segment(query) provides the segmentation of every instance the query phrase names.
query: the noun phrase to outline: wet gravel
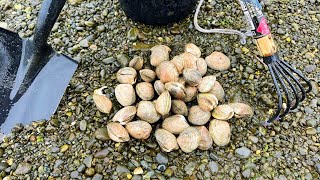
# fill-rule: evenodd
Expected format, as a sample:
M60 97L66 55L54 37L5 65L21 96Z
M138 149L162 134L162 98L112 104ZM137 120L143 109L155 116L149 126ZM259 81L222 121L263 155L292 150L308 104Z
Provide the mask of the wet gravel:
M79 66L56 112L49 121L38 121L25 126L17 126L9 136L0 145L0 179L68 179L167 179L240 179L244 178L257 179L319 179L320 169L320 112L319 87L320 71L319 67L320 31L320 0L287 1L283 0L264 1L266 13L283 58L312 79L313 88L303 103L280 122L276 122L267 129L258 123L267 119L269 109L273 108L275 94L270 76L266 68L257 57L258 52L253 42L249 38L247 46L240 45L238 37L214 34L208 35L196 31L192 23L193 16L179 23L160 27L148 26L133 22L120 10L118 2L91 0L93 1L69 0L53 30L49 41L55 49L81 61ZM223 72L208 71L212 74L216 74L227 94L225 101L244 101L256 108L253 119L231 120L232 129L231 142L225 147L214 146L207 151L198 150L187 155L180 150L169 153L162 153L153 136L145 141L132 140L128 143L115 143L110 140L106 132L105 125L120 107L116 102L111 115L101 114L94 105L92 98L93 90L105 85L109 86L108 92L114 103L115 72L120 68L127 65L130 59L135 55L141 55L147 60L149 55L148 48L156 44L166 44L173 50L172 55L182 52L184 44L191 42L202 48L203 57L215 50L221 51L228 55L232 62L230 70ZM0 27L7 27L25 37L30 37L34 31L40 0L22 1L0 0ZM208 0L205 4L199 17L200 24L208 28L218 27L235 28L244 28L241 18L241 10L234 0Z

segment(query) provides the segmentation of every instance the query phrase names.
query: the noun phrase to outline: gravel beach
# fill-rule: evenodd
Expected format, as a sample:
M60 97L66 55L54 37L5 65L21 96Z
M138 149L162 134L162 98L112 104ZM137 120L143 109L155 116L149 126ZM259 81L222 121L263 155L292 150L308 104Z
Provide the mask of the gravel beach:
M137 23L126 17L120 8L118 1L103 0L68 0L50 36L49 43L58 51L81 61L56 112L49 121L40 120L24 126L18 124L0 145L0 179L91 179L95 180L104 179L224 179L320 179L320 97L319 93L320 75L320 0L301 0L297 1L281 0L264 0L264 10L283 59L302 72L312 80L312 90L301 104L280 122L276 122L266 128L259 124L268 118L270 109L275 109L276 97L271 77L267 69L257 56L259 53L253 41L249 39L247 45L241 45L237 35L204 34L199 32L193 27L193 15L178 23L165 26L149 26ZM186 43L193 43L201 48L202 56L206 57L214 51L221 51L231 59L231 68L227 71L218 72L211 69L206 73L216 75L226 92L225 102L244 102L249 104L256 110L253 118L233 119L229 121L232 129L231 142L225 147L214 146L207 151L197 150L191 153L185 153L180 150L167 153L161 151L153 135L145 141L131 139L128 143L115 143L109 139L106 128L107 123L122 106L115 101L116 72L122 67L128 66L129 61L136 55L144 57L145 63L149 66L150 47L159 44L165 44L171 48L170 58L182 52ZM23 37L30 37L35 27L37 14L41 4L41 0L0 0L0 25L18 33ZM208 28L224 28L243 29L242 12L236 0L209 0L204 3L199 16L199 25ZM114 104L111 114L104 114L98 111L92 99L93 91L103 86L108 86L107 92ZM161 125L158 123L151 126L156 127Z

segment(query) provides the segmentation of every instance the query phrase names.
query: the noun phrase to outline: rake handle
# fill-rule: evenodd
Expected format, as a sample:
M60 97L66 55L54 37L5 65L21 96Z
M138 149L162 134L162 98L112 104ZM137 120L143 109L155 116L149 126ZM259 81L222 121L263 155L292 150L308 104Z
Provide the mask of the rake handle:
M38 14L37 22L34 34L34 45L35 51L39 51L44 47L47 45L47 40L56 21L66 1L67 0L44 0L41 6L40 10Z

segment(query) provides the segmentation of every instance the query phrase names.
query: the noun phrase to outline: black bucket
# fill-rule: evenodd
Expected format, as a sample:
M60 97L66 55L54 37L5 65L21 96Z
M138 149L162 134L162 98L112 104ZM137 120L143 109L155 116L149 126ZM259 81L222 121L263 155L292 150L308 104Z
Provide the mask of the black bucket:
M170 23L177 22L185 18L192 12L196 5L197 0L119 0L121 8L124 10L125 14L133 20L139 22L146 24L155 25L162 25Z

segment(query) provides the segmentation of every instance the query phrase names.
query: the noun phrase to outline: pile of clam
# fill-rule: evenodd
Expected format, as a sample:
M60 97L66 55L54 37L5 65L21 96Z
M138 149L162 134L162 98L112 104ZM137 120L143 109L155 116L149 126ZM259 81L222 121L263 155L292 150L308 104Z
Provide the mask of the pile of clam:
M228 120L234 117L239 118L253 115L253 111L251 107L243 103L232 103L219 105L219 101L223 103L224 95L224 91L221 85L213 75L206 75L208 67L220 71L227 70L230 66L230 59L221 52L214 52L204 59L200 57L201 53L200 49L195 45L190 43L185 46L185 52L169 60L169 56L170 48L164 45L160 45L154 46L151 50L150 63L155 69L143 69L144 61L142 57L136 56L130 61L129 66L121 69L117 72L117 79L120 84L115 87L115 96L117 100L123 107L113 117L112 121L107 124L108 133L111 139L117 142L125 142L130 140L130 136L137 139L146 139L150 137L152 130L151 124L161 122L161 128L156 129L154 135L159 145L163 151L169 152L180 148L183 152L191 152L196 149L207 150L212 146L213 142L219 146L224 146L228 144L230 140L231 130ZM102 88L95 90L93 97L97 107L101 112L110 113L113 104L103 92L104 86ZM141 82L137 82L138 76L140 76Z

